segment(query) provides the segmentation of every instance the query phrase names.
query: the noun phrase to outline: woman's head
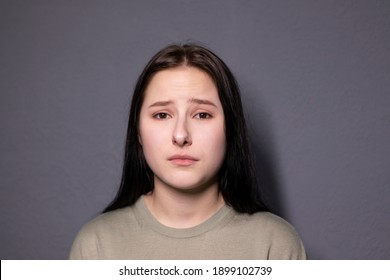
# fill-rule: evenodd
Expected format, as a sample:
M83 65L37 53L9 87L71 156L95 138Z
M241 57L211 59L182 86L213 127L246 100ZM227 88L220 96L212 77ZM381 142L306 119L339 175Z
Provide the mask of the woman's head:
M208 74L203 71L191 66L178 66L156 72L146 88L139 116L138 126L139 140L146 161L153 173L154 188L157 192L159 187L166 187L182 192L198 193L206 190L215 194L218 190L218 174L225 157L226 143L224 117L223 110L215 84Z
M214 105L217 121L222 119L223 129L217 136L209 133L211 151L220 158L216 180L220 191L226 203L239 212L253 213L265 209L254 183L254 173L249 148L246 126L238 87L234 77L224 62L211 51L203 47L191 44L192 45L171 45L158 52L148 63L138 79L134 92L131 107L127 135L125 157L121 186L116 198L105 211L112 210L133 204L140 196L153 190L155 177L152 169L157 170L153 164L153 154L145 147L145 154L142 146L143 137L149 137L150 131L144 121L149 116L153 117L148 121L159 121L165 123L161 118L171 117L165 106L163 111L155 110L153 104L171 106L170 110L177 110L180 99L175 99L177 95L165 96L156 99L159 90L156 86L168 84L168 79L174 81L176 76L187 80L187 90L190 83L188 79L203 79L208 86L209 98L203 90L203 95L197 96L189 94L185 96L187 103L182 103L189 113L194 104L201 107L197 113L204 113ZM199 136L197 129L192 126L188 139L183 140L188 146L194 133ZM182 131L187 129L188 123L178 123L178 129ZM210 121L207 115L201 115L200 123ZM207 145L207 136L203 135L202 141ZM221 122L213 124L217 127L221 127ZM148 106L144 106L145 100L149 101ZM221 143L218 150L216 143ZM223 139L218 137L223 133ZM197 100L197 104L191 101Z

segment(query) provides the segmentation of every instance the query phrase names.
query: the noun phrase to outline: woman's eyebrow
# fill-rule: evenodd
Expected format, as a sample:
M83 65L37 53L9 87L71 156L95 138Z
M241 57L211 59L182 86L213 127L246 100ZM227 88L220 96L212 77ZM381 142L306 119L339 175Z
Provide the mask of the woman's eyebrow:
M189 101L189 103L193 103L202 104L210 105L216 107L217 107L214 103L206 99L191 98Z
M206 99L192 98L187 102L192 103L201 104L210 105L216 107L218 106L211 101ZM169 100L165 101L159 101L155 102L147 107L150 107L148 108L155 107L160 107L169 105L173 103L173 101Z
M165 101L158 101L150 105L149 108L153 107L166 106L172 104L173 102L169 100Z

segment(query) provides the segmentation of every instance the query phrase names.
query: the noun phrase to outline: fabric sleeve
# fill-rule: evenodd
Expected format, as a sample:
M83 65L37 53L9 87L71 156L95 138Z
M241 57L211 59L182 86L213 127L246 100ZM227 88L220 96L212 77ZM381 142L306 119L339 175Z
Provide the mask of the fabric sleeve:
M92 260L99 259L99 244L97 236L91 229L86 226L84 226L80 231L76 237L71 248L69 256L69 260Z
M269 252L268 259L279 260L306 260L307 258L306 252L303 243L298 234L293 226L286 221L279 217L277 217L269 224L273 228L272 235L271 244Z

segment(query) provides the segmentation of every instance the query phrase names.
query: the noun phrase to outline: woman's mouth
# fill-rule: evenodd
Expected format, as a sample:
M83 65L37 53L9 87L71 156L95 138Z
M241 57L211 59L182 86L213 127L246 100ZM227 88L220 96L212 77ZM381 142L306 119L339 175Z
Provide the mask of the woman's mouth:
M182 166L189 166L195 164L198 160L198 159L188 155L175 155L168 158L169 163L170 161L173 165Z

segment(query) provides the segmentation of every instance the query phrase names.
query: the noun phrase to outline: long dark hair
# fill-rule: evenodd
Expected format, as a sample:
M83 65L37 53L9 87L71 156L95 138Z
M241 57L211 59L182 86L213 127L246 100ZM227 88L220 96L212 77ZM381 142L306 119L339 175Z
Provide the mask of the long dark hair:
M209 74L215 83L224 112L226 140L226 155L219 174L219 189L226 203L239 213L252 213L268 210L262 199L261 190L257 185L255 172L249 145L247 129L243 112L239 89L236 81L232 73L223 61L211 51L201 46L193 44L186 45L170 45L158 52L148 63L139 77L134 90L129 117L122 178L119 190L115 198L103 212L106 212L132 205L143 195L153 190L154 184L153 173L147 164L143 154L142 148L138 140L139 120L140 110L143 102L145 89L155 73L159 71L184 65L195 67Z

